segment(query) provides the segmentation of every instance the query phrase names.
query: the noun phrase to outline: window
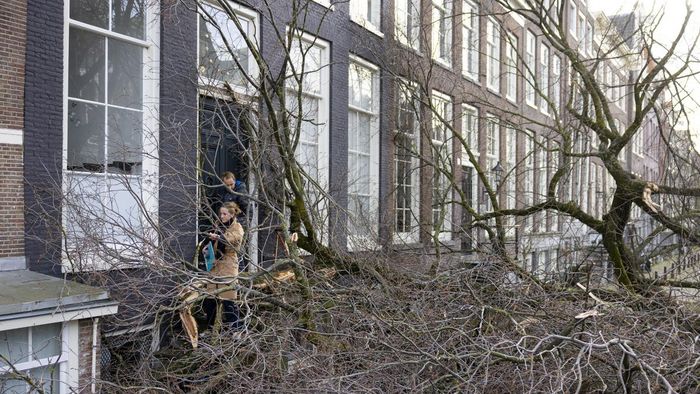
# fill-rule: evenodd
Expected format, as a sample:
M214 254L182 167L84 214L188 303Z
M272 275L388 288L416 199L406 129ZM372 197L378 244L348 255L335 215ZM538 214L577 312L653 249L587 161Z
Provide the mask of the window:
M241 27L242 31L237 28L234 20L224 11L210 3L201 3L200 7L199 28L199 75L201 84L222 87L226 82L243 93L251 93L253 88L249 83L248 78L255 80L258 74L257 65L243 37L249 37L253 42L257 42L257 14L253 11L230 2L230 4Z
M517 172L516 168L516 149L517 145L516 134L516 130L510 125L505 128L506 147L505 148L505 162L504 171L505 182L504 186L506 194L506 209L512 209L516 208L516 176ZM514 231L515 217L509 216L507 219L508 228L507 235L510 236L514 235Z
M585 46L586 50L589 55L593 56L594 48L593 49L594 35L594 28L591 22L587 22L586 27L586 33Z
M314 218L315 224L325 232L326 220L326 202L323 191L327 190L329 173L329 133L328 129L329 115L329 44L310 35L295 32L291 38L289 62L287 66L286 96L285 103L292 133L291 138L298 138L295 157L300 166L311 180L304 183L309 203L319 206L319 215Z
M583 51L585 48L585 42L586 36L585 32L586 24L585 18L583 14L579 14L578 18L577 29L577 35L580 45L578 46L579 50L579 51Z
M561 59L557 56L552 57L552 100L554 107L557 112L561 110Z
M395 28L396 38L399 42L416 50L420 50L420 42L419 38L420 32L420 0L396 0L395 6L396 8L395 13L396 17L395 24Z
M478 81L479 59L479 14L478 7L473 1L465 0L463 3L463 13L462 17L463 25L463 38L462 52L463 60L462 62L463 74L474 81Z
M451 145L452 141L450 127L452 123L452 102L450 97L434 90L431 97L432 115L432 129L431 148L434 162L432 196L433 231L437 234L439 239L444 241L451 239L452 189L447 176L442 171L452 173L452 150Z
M532 31L528 30L526 34L526 47L525 68L526 78L525 89L526 103L535 108L535 89L536 57L536 39L534 34Z
M432 53L433 59L437 60L450 67L452 63L451 57L452 55L452 0L433 0L432 31Z
M395 217L395 231L399 240L405 242L418 242L419 192L419 136L419 106L418 91L417 86L401 81L398 88L397 125L395 136L395 154L394 158L395 170Z
M618 101L618 86L619 82L618 80L618 76L616 73L612 72L611 79L611 98L612 102L617 103Z
M462 115L462 130L464 138L471 152L475 157L479 157L479 143L478 116L478 112L476 108L464 105L462 107L463 114ZM465 151L461 159L466 162L470 160Z
M534 131L528 130L525 137L524 162L525 166L524 170L523 185L523 202L525 207L531 206L533 202L534 171ZM527 216L525 220L525 233L530 232L532 227L532 216Z
M549 88L550 84L549 79L549 48L545 45L541 45L540 68L540 87L542 92L542 96L540 99L540 108L541 112L547 114L549 111L547 98L549 97Z
M76 248L76 242L88 232L104 244L120 250L123 259L131 256L134 234L143 234L144 223L142 207L150 215L157 215L158 170L157 149L158 125L158 23L149 23L152 18L144 0L129 2L128 10L122 2L105 1L95 10L90 3L74 1L69 4L68 34L65 43L65 68L64 105L66 130L64 130L64 191L67 197L63 210L67 241L66 253ZM90 253L83 249L85 258Z
M508 35L508 41L506 45L506 60L505 64L506 68L506 97L512 101L516 101L517 97L517 84L518 80L517 57L518 39L514 34L510 33Z
M66 376L68 372L68 351L62 344L64 340L62 333L64 324L55 323L5 331L0 331L0 390L4 393L27 393L31 389L23 379L6 379L3 375L15 369L22 373L25 373L47 393L68 392L65 386ZM10 367L4 360L9 360L13 367Z
M497 93L499 93L500 87L500 27L495 19L489 18L487 22L487 45L486 52L488 57L486 64L486 76L488 88Z
M378 223L377 217L378 203L379 149L379 69L374 65L356 57L352 57L349 68L348 162L348 212L351 223L350 230L352 235L366 236L369 228L371 234L376 234Z
M380 35L381 35L380 30L381 0L350 0L350 14L351 20L359 24L369 30Z
M570 0L569 5L568 21L569 25L569 30L571 34L575 37L577 32L577 15L578 17L576 4L571 0Z
M543 202L546 196L547 184L547 141L543 137L539 137L537 141L537 145L536 149L537 155L537 167L538 173L537 182L538 186L537 188L538 202Z

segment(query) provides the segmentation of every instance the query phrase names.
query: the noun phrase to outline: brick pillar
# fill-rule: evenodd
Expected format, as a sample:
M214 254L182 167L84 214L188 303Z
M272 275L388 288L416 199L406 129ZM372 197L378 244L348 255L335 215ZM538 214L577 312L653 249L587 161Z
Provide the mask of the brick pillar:
M26 0L5 0L0 2L0 270L25 268L24 249L23 158L23 137L25 56L26 40Z
M93 358L92 360L93 346L95 346L96 361L96 373L95 377L96 381L100 381L100 365L101 343L99 332L99 322L97 327L98 331L97 340L93 345L93 326L95 322L93 319L84 319L79 322L79 374L78 385L80 393L91 393ZM96 391L99 392L99 383L96 388Z

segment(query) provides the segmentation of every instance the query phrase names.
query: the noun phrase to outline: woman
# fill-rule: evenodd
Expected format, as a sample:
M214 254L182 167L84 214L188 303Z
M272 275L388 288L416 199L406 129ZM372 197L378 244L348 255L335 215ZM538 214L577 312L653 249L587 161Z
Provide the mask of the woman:
M210 273L218 283L208 285L207 289L212 292L218 289L230 286L235 280L239 272L238 255L244 236L243 226L236 220L241 211L237 204L233 202L227 202L219 208L219 222L212 232L207 234L210 241L213 245L216 260ZM234 301L237 297L237 291L233 289L216 294L217 299L222 301L223 313L221 317L222 323L234 326L235 328L239 328L238 308ZM217 307L217 301L206 299L203 306L206 313L208 326L213 324Z

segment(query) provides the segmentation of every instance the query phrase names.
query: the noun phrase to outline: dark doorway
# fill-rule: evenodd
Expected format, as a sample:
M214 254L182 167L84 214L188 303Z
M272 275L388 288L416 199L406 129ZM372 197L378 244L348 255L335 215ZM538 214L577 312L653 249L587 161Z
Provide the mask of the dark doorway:
M226 171L232 171L240 181L248 183L248 170L246 150L248 145L245 135L242 131L241 114L241 108L233 103L208 97L200 97L199 125L201 146L200 165L201 170L200 177L200 195L203 204L199 219L200 229L206 229L210 227L215 216L210 203L215 192L222 182L219 176Z

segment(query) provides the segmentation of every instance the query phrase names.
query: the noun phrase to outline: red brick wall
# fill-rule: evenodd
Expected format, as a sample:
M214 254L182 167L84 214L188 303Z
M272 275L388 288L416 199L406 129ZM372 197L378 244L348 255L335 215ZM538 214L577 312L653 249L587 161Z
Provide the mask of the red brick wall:
M1 0L0 5L0 128L13 129L23 129L24 78L25 68L26 26L26 0Z
M24 214L23 191L23 145L0 144L0 258L24 255Z
M84 319L79 322L79 393L90 393L92 381L92 354L93 324L94 320L90 319ZM100 377L100 364L99 359L101 352L100 348L101 344L98 325L97 348L96 353L98 361L96 365L96 380L99 381ZM99 392L99 383L97 386Z

